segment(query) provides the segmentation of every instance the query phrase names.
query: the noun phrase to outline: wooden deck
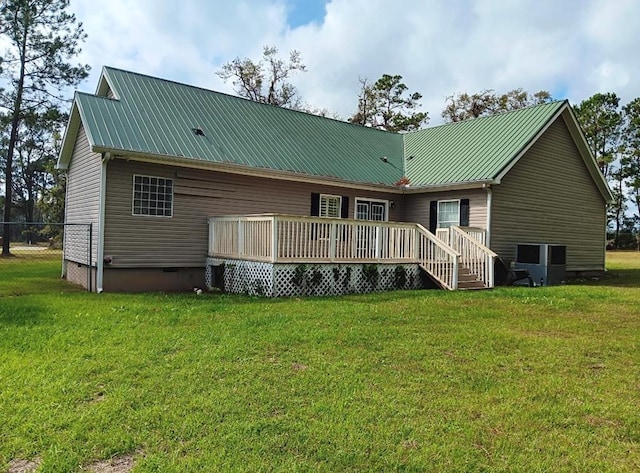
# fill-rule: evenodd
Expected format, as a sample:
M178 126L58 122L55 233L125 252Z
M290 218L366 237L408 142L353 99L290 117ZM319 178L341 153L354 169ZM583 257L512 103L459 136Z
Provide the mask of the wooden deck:
M448 233L448 242L443 241L418 224L309 217L269 214L253 215L209 217L209 257L272 263L320 263L368 264L377 263L418 264L439 284L446 289L459 289L460 268L464 268L486 287L493 287L493 259L495 255L472 235L456 227Z

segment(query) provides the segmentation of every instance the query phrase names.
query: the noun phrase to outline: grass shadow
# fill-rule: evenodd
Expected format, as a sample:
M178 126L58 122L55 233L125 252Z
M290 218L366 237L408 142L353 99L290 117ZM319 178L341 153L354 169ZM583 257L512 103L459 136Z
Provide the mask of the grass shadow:
M572 280L569 284L574 285L594 286L603 287L640 287L640 270L634 269L613 269L607 271L603 276Z
M78 287L65 281L61 277L62 267L61 254L59 250L50 251L13 251L12 256L0 258L0 298L10 296L17 296L31 294L59 292L78 292Z
M32 304L26 305L17 302L17 300L5 299L0 309L0 325L9 325L20 326L33 325L43 321L44 312L43 308Z
M623 251L615 250L606 252L606 266L607 270L605 274L601 276L584 278L580 278L569 281L569 285L597 286L598 287L618 287L623 288L636 287L640 287L640 252L636 251Z

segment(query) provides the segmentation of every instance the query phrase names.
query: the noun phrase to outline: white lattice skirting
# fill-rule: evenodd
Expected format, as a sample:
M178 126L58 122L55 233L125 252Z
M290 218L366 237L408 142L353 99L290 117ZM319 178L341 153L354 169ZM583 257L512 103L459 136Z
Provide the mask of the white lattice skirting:
M418 266L414 264L279 264L248 261L207 258L205 279L208 288L221 287L225 292L278 297L313 295L326 296L403 289L417 289L423 287ZM224 281L216 281L215 276L222 277Z

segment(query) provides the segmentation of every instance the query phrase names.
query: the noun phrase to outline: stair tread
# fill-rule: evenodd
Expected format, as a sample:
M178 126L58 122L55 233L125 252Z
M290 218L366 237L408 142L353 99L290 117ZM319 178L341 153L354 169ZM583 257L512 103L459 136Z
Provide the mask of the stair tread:
M490 289L467 267L463 266L458 266L458 290L481 290ZM425 267L421 266L423 270L425 270L428 274L428 270ZM451 267L451 265L447 265L447 266Z

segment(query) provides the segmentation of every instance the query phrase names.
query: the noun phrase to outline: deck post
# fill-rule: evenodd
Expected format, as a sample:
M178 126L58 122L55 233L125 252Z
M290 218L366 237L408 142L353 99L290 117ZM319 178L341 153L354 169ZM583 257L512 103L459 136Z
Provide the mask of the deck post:
M418 260L417 247L418 249L418 239L417 228L412 228L409 234L409 241L410 243L412 238L413 240L413 244L409 244L408 246L410 259L414 262Z
M244 253L244 229L243 220L240 218L237 219L238 231L237 230L238 238L238 257L242 257Z
M459 264L460 257L456 256L453 261L453 265L452 284L452 289L454 290L458 289Z
M336 256L336 224L335 222L331 222L330 226L329 245L329 260L334 263Z
M215 239L214 232L214 224L211 217L209 217L208 222L209 235L208 246L208 256L213 256L213 250L215 247L215 242L214 244Z
M491 257L487 257L488 273L488 279L489 283L488 287L492 288L495 287L494 280L494 259Z
M278 216L275 215L271 217L271 262L273 263L277 262L278 258L278 227L279 223L278 220Z

